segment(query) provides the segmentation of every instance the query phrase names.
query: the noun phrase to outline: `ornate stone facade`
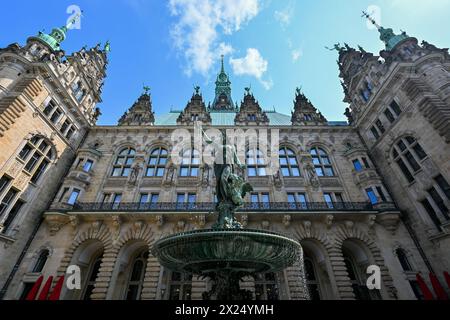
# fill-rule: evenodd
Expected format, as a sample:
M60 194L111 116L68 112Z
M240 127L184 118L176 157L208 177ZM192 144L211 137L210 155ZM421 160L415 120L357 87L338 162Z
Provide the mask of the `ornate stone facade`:
M273 230L297 240L303 245L305 260L281 272L243 279L241 286L252 291L256 299L418 299L416 274L434 272L439 276L450 269L449 238L450 124L450 60L448 52L404 35L398 36L379 27L387 47L378 57L363 50L337 46L346 102L351 104L346 112L351 124L326 120L301 91L297 89L292 117L263 109L248 89L240 108L233 104L230 80L223 67L217 79L214 103L207 108L197 87L185 110L160 117L153 115L150 95L146 91L115 126L97 126L95 103L100 101L101 85L105 72L107 50L86 49L67 57L40 38L30 38L26 46L12 45L0 51L0 167L2 211L0 218L0 261L2 296L6 299L22 298L39 276L63 276L70 265L79 265L83 274L81 290L63 290L63 299L200 299L211 284L199 278L173 273L160 266L150 249L156 240L173 233L210 227L214 221L214 173L210 166L199 161L198 150L188 150L180 164L174 163L171 155L176 147L172 135L177 128L194 133L194 122L201 121L206 128L268 129L269 138L279 138L279 169L268 176L270 150L245 150L242 161L249 165L243 174L255 188L237 217L245 228ZM382 287L381 291L369 291L365 284L368 265L378 265L381 271ZM39 155L39 163L49 162L45 165L29 164L33 154ZM300 263L306 267L306 279L301 278ZM11 202L4 201L10 192L14 193ZM67 138L70 126L78 129ZM306 280L308 291L300 284Z

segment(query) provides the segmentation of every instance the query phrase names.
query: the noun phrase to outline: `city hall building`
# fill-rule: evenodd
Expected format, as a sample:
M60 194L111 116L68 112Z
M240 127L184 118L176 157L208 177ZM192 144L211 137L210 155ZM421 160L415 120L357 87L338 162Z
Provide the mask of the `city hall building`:
M150 92L146 88L115 126L96 126L108 59L109 45L86 48L68 55L60 47L67 34L67 27L61 27L29 38L24 46L14 43L0 51L0 295L2 299L24 299L38 278L54 276L54 284L72 264L81 267L81 290L63 289L61 299L127 299L200 300L211 284L193 275L174 273L161 266L151 252L154 242L169 234L211 227L215 220L215 171L200 159L201 151L187 145L181 152L182 162L176 165L171 158L174 146L171 134L178 129L194 130L194 123L201 122L204 129L266 129L279 135L279 169L268 175L268 150L249 144L242 160L248 166L242 173L255 189L236 215L244 227L279 232L301 243L305 259L281 272L243 279L241 287L251 291L256 300L347 299L422 299L422 294L415 276L420 273L430 286L428 275L433 272L443 284L445 271L450 271L450 62L449 51L404 34L396 34L390 29L379 27L380 37L387 47L378 55L348 46L336 45L340 75L348 108L345 112L349 122L337 122L325 118L301 90L292 88L292 114L283 114L265 108L249 89L234 89L223 65L217 77L214 101L208 102L198 87L186 105L162 115L154 115ZM381 269L381 290L368 290L366 269L373 264Z

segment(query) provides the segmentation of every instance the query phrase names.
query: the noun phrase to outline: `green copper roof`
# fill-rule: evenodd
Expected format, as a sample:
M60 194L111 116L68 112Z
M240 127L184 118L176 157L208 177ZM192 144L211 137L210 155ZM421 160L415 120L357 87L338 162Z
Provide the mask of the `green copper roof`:
M59 28L54 28L51 33L52 34L47 34L43 32L39 32L37 38L47 45L54 51L60 51L61 49L60 45L66 38L66 34L70 26L75 23L80 16L81 15L76 15L68 24L67 26L63 26Z
M235 109L231 95L231 82L224 68L224 56L222 56L221 63L221 70L217 77L217 79L215 83L216 87L215 92L215 98L212 106L212 110L231 110ZM224 102L220 101L224 95L226 98L226 106L224 106Z
M407 39L411 38L404 31L400 34L395 34L392 28L385 28L381 26L376 22L374 18L370 16L367 12L363 11L363 16L367 18L378 30L380 34L380 40L384 42L387 50L389 51L393 49L401 42Z
M235 126L235 122L236 112L210 112L211 117L213 126ZM292 125L291 120L291 116L272 111L265 111L269 119L269 126L288 126ZM173 111L169 113L162 115L157 115L155 121L156 126L177 126L177 119L182 111ZM343 121L337 121L333 122L328 122L328 126L348 126L347 122Z

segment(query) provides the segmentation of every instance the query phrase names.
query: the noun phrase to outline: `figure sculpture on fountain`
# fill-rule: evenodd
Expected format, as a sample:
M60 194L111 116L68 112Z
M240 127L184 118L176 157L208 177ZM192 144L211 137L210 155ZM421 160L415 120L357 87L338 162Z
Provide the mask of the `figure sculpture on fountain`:
M213 145L216 152L214 164L214 171L216 179L216 193L218 202L216 209L219 215L218 220L213 229L242 229L242 225L236 220L235 215L236 210L244 204L244 198L248 192L253 191L253 187L237 174L237 169L246 169L246 165L243 165L240 161L237 154L236 149L233 145L227 143L226 135L224 131L222 133L222 143L218 143L208 137L202 129L204 140L208 145Z

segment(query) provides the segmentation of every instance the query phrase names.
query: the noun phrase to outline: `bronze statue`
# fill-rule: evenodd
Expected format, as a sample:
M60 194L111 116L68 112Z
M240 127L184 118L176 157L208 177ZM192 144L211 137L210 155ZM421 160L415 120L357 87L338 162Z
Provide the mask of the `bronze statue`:
M225 132L222 132L222 144L214 142L202 129L205 142L210 145L214 145L216 153L214 164L214 171L216 179L216 194L218 203L216 209L219 215L218 221L214 227L216 229L239 229L243 226L238 222L234 216L236 210L244 204L244 198L248 192L254 191L252 186L244 181L242 177L237 174L237 169L246 169L246 166L241 163L237 155L236 148L232 145L227 144Z

